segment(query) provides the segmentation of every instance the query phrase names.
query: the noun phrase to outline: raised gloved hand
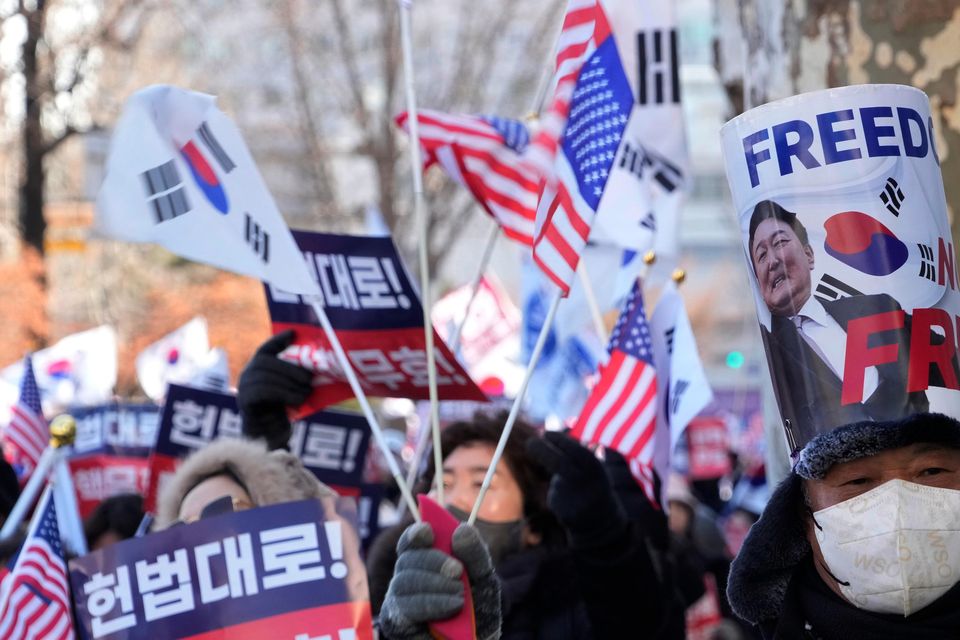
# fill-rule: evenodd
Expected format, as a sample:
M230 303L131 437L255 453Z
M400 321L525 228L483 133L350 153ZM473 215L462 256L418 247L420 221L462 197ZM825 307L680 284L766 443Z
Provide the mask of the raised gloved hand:
M464 605L463 587L460 577L465 568L471 586L478 640L497 640L500 636L501 615L500 606L500 587L488 552L475 528L463 523L455 530L452 541L453 557L431 547L434 541L433 531L428 523L416 523L407 528L397 544L398 560L379 617L381 637L387 640L433 640L428 627L430 622L442 620L456 615Z
M605 545L624 533L628 523L623 508L615 496L610 482L602 463L592 452L567 435L557 432L546 432L543 438L531 439L527 444L527 453L553 474L548 494L549 507L567 530L573 548L586 548Z
M287 406L300 406L312 392L312 374L304 368L280 359L278 355L292 343L295 334L291 329L271 337L261 345L240 375L238 386L237 399L243 422L243 434L250 439L264 438L270 450L286 448L291 434L291 426L287 414Z

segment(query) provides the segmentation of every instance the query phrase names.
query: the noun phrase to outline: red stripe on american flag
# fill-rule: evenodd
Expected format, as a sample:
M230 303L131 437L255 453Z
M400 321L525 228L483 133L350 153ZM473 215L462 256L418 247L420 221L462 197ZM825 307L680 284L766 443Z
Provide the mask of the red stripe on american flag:
M425 150L435 155L441 149L452 156L466 186L485 211L499 223L506 236L528 246L532 245L537 202L540 191L539 183L529 169L523 165L520 154L507 146L501 134L490 124L475 116L450 115L427 110L419 112L421 143ZM407 126L408 114L397 115L396 122L403 127ZM466 159L472 159L476 166L472 168Z

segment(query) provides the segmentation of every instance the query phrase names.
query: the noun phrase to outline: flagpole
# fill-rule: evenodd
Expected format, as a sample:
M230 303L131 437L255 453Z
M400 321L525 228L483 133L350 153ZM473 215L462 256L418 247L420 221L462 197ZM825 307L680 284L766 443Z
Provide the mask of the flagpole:
M497 447L489 464L479 492L467 522L472 525L476 522L479 510L493 477L517 418L528 387L534 371L538 363L561 301L563 297L560 291L557 291L552 301L534 347L519 391L514 401L500 437Z
M458 355L462 333L464 327L469 317L470 311L478 293L485 272L492 257L493 250L500 233L500 227L498 222L494 221L493 226L487 240L482 258L479 264L478 269L471 286L471 293L466 306L463 319L456 327L449 341L448 345L455 356Z
M49 444L42 454L25 487L0 530L0 539L7 539L15 532L24 519L27 512L34 504L41 489L45 483L50 471L58 456L57 450Z
M581 258L577 267L577 273L584 289L585 297L591 314L595 329L602 343L605 344L608 338L603 317L592 286L584 259Z
M368 422L375 440L386 460L390 473L397 484L408 507L416 520L420 520L419 510L408 485L403 477L398 464L388 446L383 434L382 429L369 403L365 393L325 312L322 301L316 296L304 295L303 299L309 303L315 312L321 325L342 368L349 384Z
M411 17L411 2L401 1L400 6L401 35L409 134L411 138L410 149L411 173L413 182L415 214L418 231L419 258L426 355L427 361L430 408L430 421L434 447L435 468L440 469L442 462L440 447L439 404L437 385L436 356L434 348L434 332L431 316L431 294L429 264L428 212L423 192L421 150L414 75ZM438 503L443 504L443 486L441 474L436 473L436 495Z
M417 440L415 449L408 469L406 478L408 486L413 487L415 483L420 465L425 452L427 443L431 441L431 431L429 422L426 422L417 433ZM398 519L402 519L405 513L406 503L401 503L398 509Z

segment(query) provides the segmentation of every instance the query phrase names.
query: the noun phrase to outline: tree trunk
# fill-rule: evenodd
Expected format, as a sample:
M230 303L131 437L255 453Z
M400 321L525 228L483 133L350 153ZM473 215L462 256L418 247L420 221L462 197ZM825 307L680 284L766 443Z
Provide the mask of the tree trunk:
M35 9L25 11L27 31L21 54L25 91L25 108L22 135L23 168L19 194L19 221L23 241L42 255L44 251L44 237L46 226L44 215L44 162L46 153L41 120L41 97L43 92L37 58L38 48L43 36L46 6L44 0L37 0Z

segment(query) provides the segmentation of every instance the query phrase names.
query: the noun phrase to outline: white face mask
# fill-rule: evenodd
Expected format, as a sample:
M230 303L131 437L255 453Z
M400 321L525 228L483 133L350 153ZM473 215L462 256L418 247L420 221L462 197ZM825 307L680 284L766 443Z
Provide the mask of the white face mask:
M896 613L907 616L931 604L960 580L960 491L930 487L896 479L856 497L814 513L816 537L830 573L839 581L839 589L848 600L859 608L879 613Z

